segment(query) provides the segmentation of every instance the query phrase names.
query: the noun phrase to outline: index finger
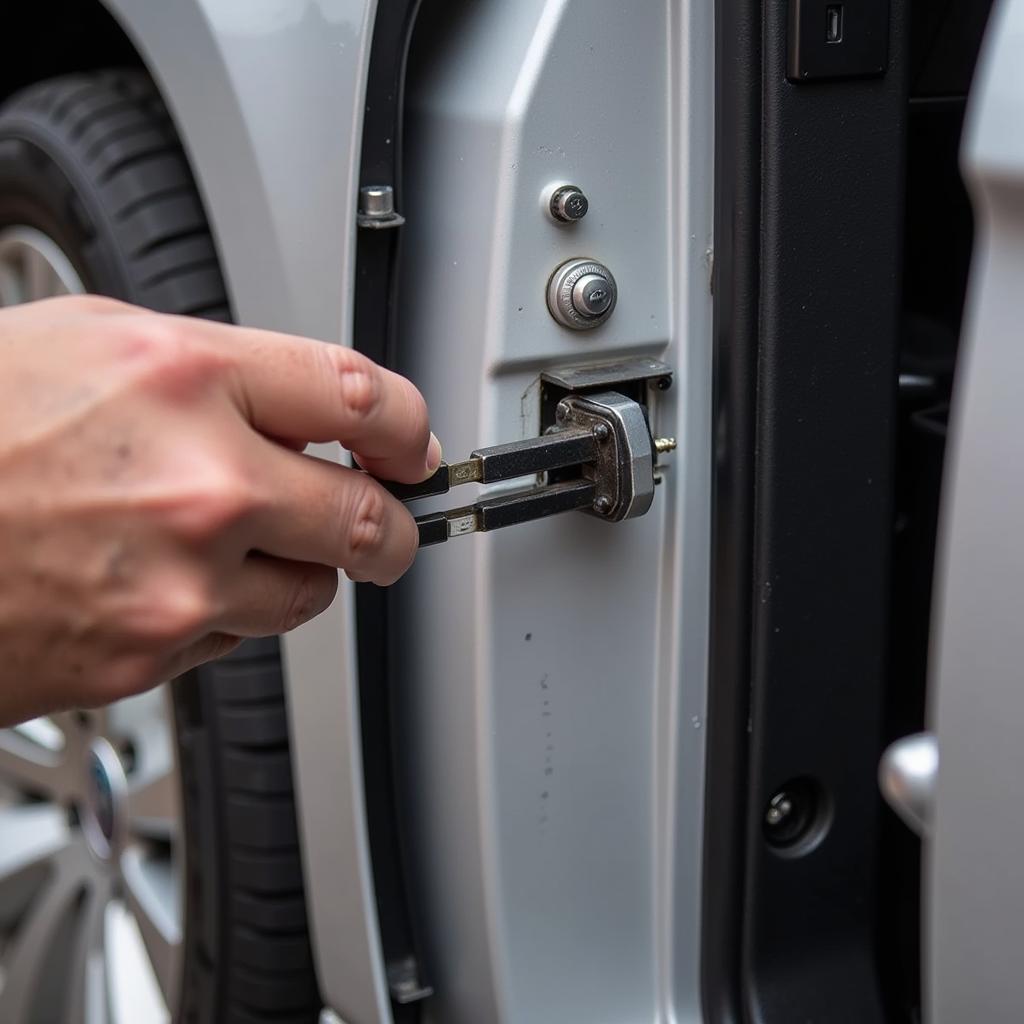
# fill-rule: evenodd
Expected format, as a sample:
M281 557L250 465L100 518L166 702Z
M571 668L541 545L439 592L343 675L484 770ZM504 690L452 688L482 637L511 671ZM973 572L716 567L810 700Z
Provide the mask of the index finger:
M376 476L407 483L419 482L435 471L440 461L440 447L430 431L426 402L409 380L380 366L354 350L338 345L289 335L204 321L202 330L229 358L235 400L252 425L266 435L311 442L336 440L355 453L361 464Z

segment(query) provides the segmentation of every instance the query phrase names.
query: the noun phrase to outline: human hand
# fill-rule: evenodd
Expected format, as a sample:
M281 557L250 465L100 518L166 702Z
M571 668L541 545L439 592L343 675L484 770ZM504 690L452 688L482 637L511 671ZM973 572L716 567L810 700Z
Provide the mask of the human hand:
M0 310L0 725L67 706L98 705L139 691L231 650L241 638L284 632L327 609L336 592L338 567L357 580L389 585L409 567L417 549L417 531L410 513L367 474L301 453L307 442L341 441L374 476L410 483L425 479L440 463L440 446L430 433L425 402L411 383L345 348L311 340L154 313L98 297L66 297Z

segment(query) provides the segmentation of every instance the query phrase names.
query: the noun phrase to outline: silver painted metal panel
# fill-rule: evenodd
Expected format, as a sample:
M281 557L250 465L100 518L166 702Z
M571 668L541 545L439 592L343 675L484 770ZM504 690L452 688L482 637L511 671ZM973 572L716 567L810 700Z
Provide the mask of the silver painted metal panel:
M241 322L351 344L353 269L356 191L368 46L376 6L371 0L109 0L107 4L129 32L161 87L182 133L209 214L236 314ZM330 611L285 640L292 745L314 950L324 999L352 1024L390 1021L367 848L356 685L353 604L350 584L343 581L339 598ZM337 459L337 450L324 446L317 454Z
M712 46L710 5L667 3L627 5L605 0L491 0L425 9L409 88L401 347L402 364L428 396L436 429L452 459L483 444L530 436L538 427L536 376L544 367L623 354L658 356L676 368L676 386L656 400L654 427L682 441L648 516L613 526L575 514L425 551L398 593L403 628L400 673L401 755L414 876L432 985L431 1019L446 1023L698 1020L698 947L709 548L711 349L708 255L711 228ZM607 263L619 283L618 307L607 323L583 334L558 327L546 310L545 289L550 271L574 255ZM557 180L578 183L591 201L588 216L573 226L556 225L542 213L542 195Z
M950 450L947 457L938 595L934 611L933 716L940 752L934 823L925 880L928 1019L939 1024L959 1024L970 1019L1009 1024L1024 1018L1024 978L1020 969L1024 944L1024 665L1021 643L1021 582L1024 578L1024 447L1021 426L1021 383L1024 379L1021 288L1024 268L1024 0L1004 0L996 5L972 94L963 160L975 208L977 232L964 334L959 359Z

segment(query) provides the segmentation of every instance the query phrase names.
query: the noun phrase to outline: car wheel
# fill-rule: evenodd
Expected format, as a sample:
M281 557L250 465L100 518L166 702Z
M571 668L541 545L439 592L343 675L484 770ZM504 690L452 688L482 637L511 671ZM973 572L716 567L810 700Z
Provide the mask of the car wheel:
M223 1024L314 1021L319 1007L308 936L290 768L286 709L278 641L271 638L246 643L233 654L155 691L97 711L67 712L0 731L0 1020L16 1023L46 1021L92 1024L167 1020ZM170 117L149 77L133 70L56 78L27 88L0 107L0 306L76 292L98 292L166 312L230 321L230 310L216 250L196 187Z

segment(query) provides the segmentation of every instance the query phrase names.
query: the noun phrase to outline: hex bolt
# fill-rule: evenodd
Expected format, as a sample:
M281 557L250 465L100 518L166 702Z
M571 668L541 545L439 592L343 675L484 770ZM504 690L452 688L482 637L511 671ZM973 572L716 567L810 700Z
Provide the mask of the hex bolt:
M606 442L610 436L610 429L608 425L604 423L597 423L592 430L593 436L600 442Z
M567 419L570 411L570 406L564 401L560 401L556 408L555 417L557 422L562 423Z
M600 515L608 515L612 509L612 503L611 499L604 495L600 495L594 502L594 508Z
M552 218L561 223L573 223L582 219L588 211L589 205L587 197L577 185L566 184L557 188L552 195L549 205L549 211Z

